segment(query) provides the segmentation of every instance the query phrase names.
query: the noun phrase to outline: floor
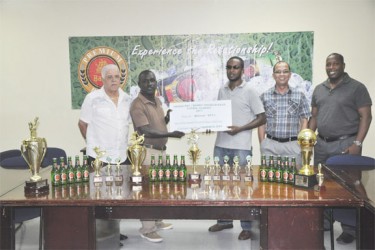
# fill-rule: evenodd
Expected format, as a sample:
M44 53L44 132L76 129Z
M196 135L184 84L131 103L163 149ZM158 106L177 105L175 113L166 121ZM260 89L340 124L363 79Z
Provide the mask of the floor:
M170 250L174 249L191 250L191 249L198 250L203 249L207 250L220 249L234 249L238 250L247 249L258 249L253 246L259 244L256 239L252 242L248 241L241 241L237 240L238 234L242 231L238 221L234 221L234 228L215 233L208 232L208 227L215 223L215 221L209 220L165 220L169 223L173 223L174 227L172 230L159 231L159 234L163 237L164 241L160 243L153 243L141 238L138 232L140 225L139 220L121 220L120 225L120 231L130 237L123 242L123 246L119 249L133 250L152 249L159 250L157 249ZM31 250L38 249L39 223L39 218L24 223L16 234L16 250ZM349 250L356 249L355 242L345 245L338 245L335 240L335 249L340 250ZM329 232L325 232L325 249L330 250L330 243ZM341 228L339 224L334 223L335 238L341 233Z

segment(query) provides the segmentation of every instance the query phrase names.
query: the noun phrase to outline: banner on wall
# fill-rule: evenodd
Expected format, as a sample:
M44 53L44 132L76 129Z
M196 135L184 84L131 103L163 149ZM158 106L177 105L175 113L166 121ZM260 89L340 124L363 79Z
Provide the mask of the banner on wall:
M245 62L245 69L244 80L249 82L260 94L275 84L272 75L272 67L279 60L287 61L291 65L292 74L289 84L303 90L308 98L311 99L312 87L313 32L285 32L281 33L256 33L222 34L180 35L94 37L69 37L71 81L72 109L79 109L87 93L102 87L101 68L107 64L117 64L121 73L121 87L135 99L139 91L137 84L138 75L141 71L149 69L154 72L158 80L158 94L160 98L167 106L173 102L211 101L216 100L219 88L227 81L225 68L226 62L231 56L241 56Z

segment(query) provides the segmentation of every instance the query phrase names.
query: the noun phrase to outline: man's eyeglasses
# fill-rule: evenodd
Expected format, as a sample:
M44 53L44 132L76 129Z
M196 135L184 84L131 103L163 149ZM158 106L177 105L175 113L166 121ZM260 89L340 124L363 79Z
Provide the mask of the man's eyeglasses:
M289 71L285 70L287 71L275 71L274 74L288 74L291 72Z
M234 65L236 66L231 66L227 65L226 68L228 70L232 69L232 68L237 70L238 69L242 68L240 67L242 66Z

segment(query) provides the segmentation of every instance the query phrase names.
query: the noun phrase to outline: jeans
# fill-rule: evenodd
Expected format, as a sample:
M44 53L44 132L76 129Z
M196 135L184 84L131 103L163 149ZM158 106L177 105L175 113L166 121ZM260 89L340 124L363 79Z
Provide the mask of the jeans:
M223 166L224 162L223 159L226 154L229 158L228 164L231 166L233 165L233 160L234 156L238 156L239 158L239 165L244 167L247 163L246 157L249 156L247 155L252 156L252 149L246 150L232 149L215 146L214 149L214 158L215 156L219 157L219 164ZM241 226L243 230L250 231L251 229L251 221L245 221L241 220ZM226 224L233 224L233 220L217 220L217 223L221 225Z

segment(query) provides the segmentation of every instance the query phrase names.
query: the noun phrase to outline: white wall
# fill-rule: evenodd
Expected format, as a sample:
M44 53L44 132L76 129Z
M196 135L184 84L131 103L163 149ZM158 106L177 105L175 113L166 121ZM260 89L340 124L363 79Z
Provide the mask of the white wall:
M347 73L366 84L374 102L375 80L373 73L375 66L373 47L375 43L375 0L283 0L146 0L53 0L0 0L0 151L19 147L22 140L29 136L28 123L38 115L40 119L39 136L46 138L49 145L64 148L68 155L77 155L84 144L77 126L79 111L71 108L69 48L68 38L72 36L93 36L191 34L272 32L314 31L314 51L313 82L315 86L326 78L324 65L326 57L331 52L341 53L345 56ZM364 145L364 155L374 156L375 138L375 122L373 122ZM185 154L187 150L186 138L180 141L171 139L169 143L170 153ZM202 158L212 153L215 135L201 137ZM255 136L253 141L255 162L259 164L259 146ZM367 175L363 181L370 183ZM0 176L2 182L4 177Z

